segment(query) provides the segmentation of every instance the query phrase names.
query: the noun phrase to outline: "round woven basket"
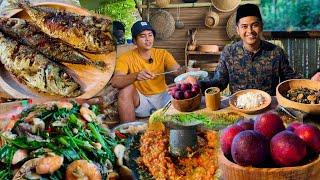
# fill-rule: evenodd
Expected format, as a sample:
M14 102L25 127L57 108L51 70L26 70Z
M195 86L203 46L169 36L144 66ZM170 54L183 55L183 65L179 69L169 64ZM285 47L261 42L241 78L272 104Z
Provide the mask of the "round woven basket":
M211 0L213 6L218 10L222 12L229 12L234 10L238 7L241 2L241 0Z
M279 180L304 180L308 179L313 180L320 179L320 156L316 159L309 163L304 165L292 167L272 168L262 168L246 167L238 165L230 161L224 156L222 152L219 155L219 166L222 172L222 178L226 180L274 180L272 179Z
M157 6L161 8L165 8L166 7L170 4L170 0L157 0L155 1Z
M219 15L216 13L212 11L210 11L206 13L205 20L205 26L209 28L212 28L218 25L219 23Z
M172 15L168 12L164 10L159 10L152 14L152 15L150 19L150 23L156 32L156 38L161 40L168 39L173 33L175 29L175 21Z
M229 18L227 22L226 29L227 34L230 39L232 40L236 39L240 39L240 37L237 32L236 27L236 13L233 13Z

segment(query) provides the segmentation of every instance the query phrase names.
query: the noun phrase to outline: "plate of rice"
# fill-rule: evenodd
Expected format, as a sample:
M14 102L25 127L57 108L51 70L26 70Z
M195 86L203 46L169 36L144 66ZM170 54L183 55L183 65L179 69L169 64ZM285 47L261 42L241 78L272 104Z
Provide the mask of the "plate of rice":
M264 111L270 106L271 102L271 96L267 93L261 90L255 89L245 89L247 90L242 90L235 93L229 98L229 102L230 106L233 110L242 112L248 114L256 114L260 113Z

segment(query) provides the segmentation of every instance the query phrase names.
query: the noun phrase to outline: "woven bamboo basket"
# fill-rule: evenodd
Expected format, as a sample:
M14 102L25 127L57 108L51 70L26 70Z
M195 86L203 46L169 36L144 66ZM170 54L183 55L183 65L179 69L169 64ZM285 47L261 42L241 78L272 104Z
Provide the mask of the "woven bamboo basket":
M150 23L156 32L156 38L162 40L168 39L173 33L175 30L175 21L172 15L168 12L164 10L159 10L152 14L152 15L150 19Z
M177 110L181 112L189 112L193 111L197 109L199 109L201 102L201 95L199 92L199 94L191 98L187 99L179 100L172 98L171 100L173 107Z
M216 12L210 11L206 13L205 20L205 26L209 28L212 28L218 25L219 23L219 16Z
M246 167L238 165L230 161L224 156L222 152L219 155L219 166L222 172L222 179L227 180L320 180L320 156L316 159L309 163L304 165L292 167L272 168L262 168Z
M236 13L233 13L229 18L227 22L226 29L226 30L228 37L232 40L236 39L240 39L240 37L237 33L236 26Z
M157 6L161 8L165 8L166 7L170 4L170 0L157 0L155 1Z
M218 10L222 12L230 12L234 10L240 5L241 1L242 0L211 0L213 6Z

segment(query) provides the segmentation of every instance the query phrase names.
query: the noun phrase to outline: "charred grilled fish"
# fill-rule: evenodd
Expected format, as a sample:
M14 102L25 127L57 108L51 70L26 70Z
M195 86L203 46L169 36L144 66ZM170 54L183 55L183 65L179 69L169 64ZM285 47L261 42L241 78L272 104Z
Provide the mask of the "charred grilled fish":
M52 38L46 34L42 32L40 28L31 22L21 19L16 18L12 18L0 17L0 29L3 33L12 37L18 40L22 43L36 49L50 59L55 61L76 64L92 65L102 70L105 70L106 66L105 62L101 61L93 61L89 59L85 56L68 45L64 43L58 39Z
M113 40L111 30L112 24L112 20L104 17L92 16L84 16L64 11L60 11L52 8L44 7L38 7L32 6L28 1L24 0L10 0L13 4L19 7L24 9L28 14L36 25L40 27L42 31L55 38L58 38L68 43L74 47L81 50L89 52L101 53L105 53L110 52L115 50L115 44Z
M0 32L0 59L5 68L11 73L17 77L19 81L23 83L29 87L36 89L42 92L48 93L54 95L60 95L66 97L75 97L81 95L81 90L80 86L64 69L48 59L43 55L30 48L27 46L20 44L16 41L6 37Z

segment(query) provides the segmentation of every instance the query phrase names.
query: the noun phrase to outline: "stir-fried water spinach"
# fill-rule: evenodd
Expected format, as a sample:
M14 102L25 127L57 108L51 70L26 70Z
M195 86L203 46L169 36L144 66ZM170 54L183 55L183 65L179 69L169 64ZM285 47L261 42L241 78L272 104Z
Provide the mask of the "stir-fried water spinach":
M38 105L24 111L10 132L4 132L0 133L1 140L0 143L0 179L10 179L14 176L13 171L14 167L20 166L27 161L45 154L51 152L64 158L63 163L60 169L52 174L41 175L41 178L50 179L64 179L65 170L71 162L81 159L87 160L94 163L98 167L103 179L107 177L107 173L113 169L108 166L115 164L115 156L113 149L119 142L110 137L108 128L102 126L96 118L89 122L83 119L80 110L81 106L73 101L72 108L60 108L56 105ZM27 156L15 165L12 165L13 156L20 148L28 151ZM97 115L101 112L98 105L89 105L88 109Z

